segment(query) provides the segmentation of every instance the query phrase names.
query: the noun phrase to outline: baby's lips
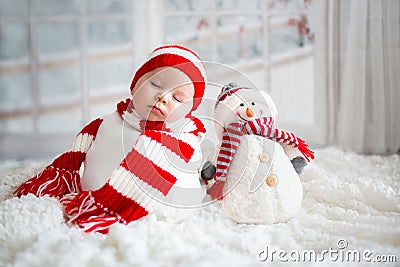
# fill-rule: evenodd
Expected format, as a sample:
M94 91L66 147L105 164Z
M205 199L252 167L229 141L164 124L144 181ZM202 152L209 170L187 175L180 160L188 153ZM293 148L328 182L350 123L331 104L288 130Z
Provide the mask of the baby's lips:
M157 110L162 114L160 115L164 115L165 113L161 108L156 106L155 104L152 108L156 109Z

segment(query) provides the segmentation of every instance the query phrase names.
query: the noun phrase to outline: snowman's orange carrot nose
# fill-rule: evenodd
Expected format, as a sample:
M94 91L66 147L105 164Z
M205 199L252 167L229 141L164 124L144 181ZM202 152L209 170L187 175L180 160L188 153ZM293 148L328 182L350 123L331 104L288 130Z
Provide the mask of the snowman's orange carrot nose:
M254 115L254 111L252 109L248 108L246 108L246 115L249 117L253 117Z

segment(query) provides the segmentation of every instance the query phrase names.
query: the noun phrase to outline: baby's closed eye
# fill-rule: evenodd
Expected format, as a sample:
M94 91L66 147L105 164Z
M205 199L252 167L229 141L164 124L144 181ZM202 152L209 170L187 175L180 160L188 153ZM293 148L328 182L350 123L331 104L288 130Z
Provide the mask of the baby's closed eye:
M150 81L150 84L155 87L157 88L161 88L161 84L158 82L154 81Z
M182 97L178 95L175 95L173 96L174 100L175 100L180 103L182 103L183 102Z

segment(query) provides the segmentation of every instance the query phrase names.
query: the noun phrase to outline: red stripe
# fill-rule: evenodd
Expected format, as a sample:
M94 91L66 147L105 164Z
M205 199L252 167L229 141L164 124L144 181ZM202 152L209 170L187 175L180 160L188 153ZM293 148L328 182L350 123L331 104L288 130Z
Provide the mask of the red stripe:
M84 230L86 233L95 232L101 233L103 234L107 234L109 230L109 227L113 225L114 223L118 222L118 219L112 216L101 216L97 217L93 216L95 217L89 217L88 219L77 221L78 225L82 228L85 228L86 224L92 226Z
M81 165L85 159L87 153L78 151L73 151L71 152L66 152L61 155L52 162L51 166L55 167L59 169L65 169L69 171L77 171L80 169Z
M231 131L226 131L228 132L228 136L237 136L238 138L242 136L242 133L236 130L229 130Z
M148 214L148 212L138 203L134 200L122 194L115 189L110 185L107 182L103 187L98 190L91 192L97 205L104 209L106 209L110 214L119 216L127 223L138 219Z
M278 134L278 130L276 127L275 129L274 133L275 132L273 137L274 137L277 142L279 139Z
M271 117L263 117L264 124L268 125L267 126L267 127L271 127L272 126L273 118Z
M295 135L296 134L291 133L292 139L292 144L294 144L298 145L297 138Z
M206 131L205 127L201 120L195 117L188 115L190 116L186 116L192 120L196 127L196 130L191 131L190 133L195 134L197 137L199 134L200 133L205 133Z
M220 152L218 153L226 155L227 156L233 156L234 154L232 150L220 150Z
M161 121L149 121L141 120L139 123L140 128L142 131L149 130L167 131L167 132L171 130L167 128L165 123Z
M230 160L228 158L222 157L218 157L217 161L219 162L223 162L230 163Z
M290 143L289 141L288 145L293 145L295 138L294 140L295 136L293 133L289 133L289 139Z
M187 162L189 161L192 156L194 152L194 148L192 148L189 144L170 135L159 131L145 131L145 135L153 140L157 141L159 143L163 146L164 146L176 154Z
M278 142L281 142L282 138L282 133L278 128L277 131L278 129L276 136L275 136Z
M226 172L216 172L216 177L222 177L222 175L226 174L224 173Z
M271 134L272 134L272 130L273 130L272 126L270 127L268 127L267 137L272 137Z
M281 131L281 135L280 138L281 140L285 140L285 132L283 131Z
M239 129L241 128L238 126L234 128L227 128L226 131L227 133L228 131L229 135L234 135L241 136L242 134Z
M240 143L240 138L233 137L229 136L225 136L225 134L222 139L222 141L235 142Z
M233 143L222 143L221 146L221 150L223 149L227 150L225 149L236 149L237 147L238 146L231 144Z
M162 169L150 160L139 153L134 149L130 152L129 152L125 159L120 165L129 171L141 180L160 191L162 194L166 195L177 180L175 176L168 172Z
M133 109L133 104L131 103L131 99L128 98L123 101L120 101L117 105L117 110L120 116L122 117L126 111L131 112ZM129 111L128 109L129 106Z
M95 137L100 126L103 121L103 119L99 118L97 118L84 127L80 132L80 134L87 134L91 135Z
M250 121L249 120L248 124L250 127L252 131L252 133L257 133L257 128L256 130L255 123Z

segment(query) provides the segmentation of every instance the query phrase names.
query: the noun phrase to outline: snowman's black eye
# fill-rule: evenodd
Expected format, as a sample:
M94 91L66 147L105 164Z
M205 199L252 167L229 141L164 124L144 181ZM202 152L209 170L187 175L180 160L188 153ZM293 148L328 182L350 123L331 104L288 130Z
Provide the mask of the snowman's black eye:
M244 103L242 103L239 105L243 107L244 105Z
M251 103L254 107L255 103L254 102Z

